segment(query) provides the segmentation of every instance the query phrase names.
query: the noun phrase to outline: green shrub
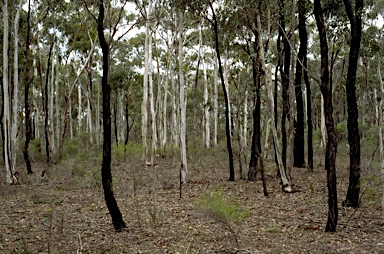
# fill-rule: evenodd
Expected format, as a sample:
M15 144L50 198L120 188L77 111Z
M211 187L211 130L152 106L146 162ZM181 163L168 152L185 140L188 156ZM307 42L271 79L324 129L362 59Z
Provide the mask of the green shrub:
M137 156L141 156L142 150L141 144L133 143L130 142L126 145L118 145L114 144L112 148L112 156L113 160L122 161L123 161L128 157Z
M197 209L201 211L209 217L215 220L220 223L223 227L231 233L235 240L238 246L238 234L241 227L241 223L247 218L249 217L250 213L249 209L242 209L239 203L233 201L233 196L229 194L226 198L225 195L222 191L208 192L202 199L198 200L196 205Z

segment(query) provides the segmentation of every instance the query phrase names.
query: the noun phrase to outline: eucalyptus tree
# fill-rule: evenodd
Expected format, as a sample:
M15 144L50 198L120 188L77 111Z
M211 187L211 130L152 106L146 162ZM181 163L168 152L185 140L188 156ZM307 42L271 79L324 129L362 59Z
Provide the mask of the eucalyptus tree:
M229 181L235 181L234 160L232 147L231 132L231 128L229 106L229 100L225 82L221 55L222 53L220 33L221 25L220 21L222 17L220 13L221 9L221 5L215 5L219 2L211 1L189 1L179 0L172 3L179 8L183 9L185 8L194 14L208 21L212 28L214 39L214 46L218 64L218 70L221 82L224 98L225 117L226 139L228 153L229 165Z
M328 218L325 230L327 232L335 232L337 227L338 219L337 193L336 176L336 164L337 142L333 116L332 93L332 84L330 83L329 70L329 60L328 45L326 29L323 10L321 5L320 0L314 0L314 13L319 34L321 58L321 78L320 89L324 99L324 105L325 121L328 139L326 148L325 163L325 169L327 172L328 204Z
M130 22L124 19L125 15L124 8L128 1L124 1L120 3L119 7L113 7L109 0L106 5L109 9L108 14L110 14L105 21L105 5L103 0L100 0L98 4L99 6L97 20L96 18L98 35L103 58L103 72L102 79L103 101L103 152L102 175L102 180L105 200L109 211L111 215L113 224L116 231L120 231L127 226L126 225L123 219L114 196L112 186L111 161L111 122L110 99L110 52L112 47L127 33L133 28L135 24L128 24L129 26L123 33L123 35L117 36L117 40L115 38L120 22ZM104 32L106 27L110 32L109 36L109 41L107 41ZM113 12L113 8L117 8Z
M263 31L261 31L257 25L257 18L261 12L265 10L264 5L262 5L261 1L256 2L248 1L238 1L237 5L243 7L237 9L232 15L234 20L232 22L235 27L231 27L234 31L237 27L239 32L235 34L237 43L246 53L251 62L249 64L252 71L253 95L252 93L253 101L253 111L252 116L253 120L252 124L253 130L252 136L250 158L248 174L248 180L255 181L258 169L260 169L262 176L264 170L262 161L261 136L261 87L262 83L261 78L263 76L261 66L261 62L259 48L259 37L263 35ZM263 191L266 195L266 190ZM246 10L245 14L243 10Z
M289 36L293 36L294 31L290 31L290 35L286 29L286 9L285 0L278 0L279 12L278 16L279 18L279 41L280 39L284 47L281 47L280 43L277 44L279 57L279 67L281 76L282 98L282 115L281 119L282 147L282 160L284 168L288 167L287 166L287 152L288 146L287 135L288 137L286 123L289 117L293 120L291 116L289 116L289 110L290 106L289 101L289 86L291 50L289 42Z
M11 111L10 113L11 98L9 98L10 83L9 82L9 61L8 57L9 41L9 22L8 1L4 0L2 5L3 19L3 82L3 123L2 121L4 132L3 146L5 163L6 178L6 182L10 184L14 183L17 179L14 174L16 169L12 166L13 160L12 156L13 154L12 150L11 135Z
M295 83L296 112L295 130L294 151L294 166L299 167L305 167L304 150L304 110L303 103L302 84L302 80L303 72L306 72L307 64L306 66L307 44L306 15L307 15L306 4L306 0L298 0L299 24L298 24L300 43L296 66ZM308 140L308 157L313 157L312 145L309 145L312 141L309 133L308 135L308 139L311 139L310 141ZM309 159L309 168L313 168L313 158ZM308 125L308 132L312 134L312 127L310 122ZM310 96L309 99L310 102Z
M28 174L33 174L30 158L28 149L32 134L32 123L31 119L30 98L29 94L31 82L30 71L31 58L30 57L31 33L31 2L32 1L28 0L27 19L26 18L27 26L27 31L25 42L25 62L24 87L24 100L25 122L25 141L23 150L23 154L24 160L26 164Z
M354 207L359 207L360 177L360 137L358 123L358 111L356 95L356 75L359 57L362 28L362 20L364 1L362 0L355 0L354 9L350 0L344 0L345 9L350 20L351 32L351 41L350 48L348 69L346 87L348 110L348 138L350 149L350 167L349 186L346 199L343 203L344 205Z

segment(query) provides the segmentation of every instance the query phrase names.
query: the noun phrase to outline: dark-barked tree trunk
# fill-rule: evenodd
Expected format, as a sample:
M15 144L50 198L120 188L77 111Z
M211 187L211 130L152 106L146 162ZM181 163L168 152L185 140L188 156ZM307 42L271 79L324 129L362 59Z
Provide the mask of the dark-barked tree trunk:
M300 45L299 49L297 62L296 67L295 86L296 106L296 121L295 125L294 148L294 167L305 167L304 140L304 109L303 105L302 82L303 66L301 65L303 62L306 54L307 42L306 19L306 11L305 6L306 4L304 0L298 0L299 18L299 31Z
M284 16L285 7L284 0L279 0L279 35L282 40L283 46L282 52L279 52L280 58L281 56L282 61L280 61L280 68L282 88L282 117L281 121L282 141L282 158L283 164L286 169L287 165L287 146L288 148L287 140L287 136L286 121L288 120L292 121L293 117L289 115L289 107L290 109L289 100L289 79L291 50L285 29L285 14Z
M102 183L104 191L104 196L114 227L117 232L121 231L126 225L123 219L114 196L112 185L111 162L111 125L110 95L109 71L110 67L109 45L107 43L104 34L104 4L103 0L99 0L99 15L97 21L97 25L99 40L103 55L103 68L102 83L103 101L102 105L103 111L103 148L102 175Z
M260 120L260 109L261 105L260 98L260 80L259 61L259 57L257 48L258 38L259 34L258 31L254 31L255 36L255 40L253 49L255 53L252 59L252 75L255 92L254 95L253 122L253 129L251 149L251 154L249 166L248 177L248 181L256 181L258 160L261 153L261 139L260 135L261 131Z
M307 145L308 167L311 172L313 169L313 129L312 116L311 95L311 88L308 75L307 68L307 53L306 53L304 57L303 64L305 68L304 73L304 80L306 87L306 95L307 101L306 105L307 109ZM307 51L307 47L306 50Z
M215 48L217 56L219 68L219 74L220 76L225 103L225 110L226 132L227 147L228 151L229 163L230 174L229 181L234 181L235 179L234 166L234 161L232 147L231 139L230 126L230 119L229 104L228 95L225 87L223 71L220 55L219 39L218 28L218 24L215 12L211 2L209 3L212 13L212 24L214 29L215 43Z
M24 84L25 91L24 95L25 119L25 140L23 152L24 160L26 164L28 175L33 173L29 156L28 149L31 138L32 130L32 126L30 110L29 99L30 81L31 83L29 72L30 61L29 57L30 49L30 42L31 44L30 33L31 29L30 24L30 15L31 11L30 4L30 0L28 0L27 24L27 34L25 48L26 69L25 70L25 86Z
M338 217L336 174L336 163L337 143L333 117L332 93L332 89L329 77L329 59L327 38L325 24L320 0L314 0L314 13L319 33L321 57L321 76L320 89L324 99L324 105L325 121L328 139L327 142L325 160L325 167L327 174L328 202L328 218L325 231L328 232L335 232L337 227Z
M351 29L351 40L349 56L349 62L346 85L346 90L348 110L348 119L347 123L348 133L348 140L350 148L350 166L349 185L346 198L343 205L355 208L359 206L360 180L360 138L358 124L358 111L356 95L356 74L359 55L362 27L363 0L355 0L355 9L354 11L350 0L344 0L344 3L347 14L350 21Z

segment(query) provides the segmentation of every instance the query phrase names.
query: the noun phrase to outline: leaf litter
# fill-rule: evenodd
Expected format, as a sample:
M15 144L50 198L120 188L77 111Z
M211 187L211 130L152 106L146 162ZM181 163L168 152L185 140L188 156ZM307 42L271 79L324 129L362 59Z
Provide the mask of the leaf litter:
M347 172L340 172L338 176L339 218L337 233L324 233L327 214L327 195L324 169L320 167L308 174L307 169L296 168L292 171L296 193L288 194L282 192L279 178L274 175L272 163L267 170L267 186L270 197L263 197L261 181L251 182L240 180L228 183L226 169L221 167L215 168L202 166L197 170L190 170L190 182L182 187L182 198L179 199L179 178L178 165L167 158L157 158L157 164L151 167L143 165L143 170L135 169L128 163L121 163L113 168L115 196L128 228L119 233L115 233L103 197L101 185L85 179L83 183L79 180L63 179L52 174L50 179L42 184L35 179L39 175L25 176L18 185L9 186L4 184L0 186L0 198L2 210L0 214L0 253L384 253L384 219L380 206L380 192L376 193L375 200L362 198L361 207L357 209L341 207L341 203L347 190ZM196 207L196 203L210 191L219 191L234 198L243 209L249 209L249 216L242 221L237 232L238 245L226 227L212 217L206 215ZM60 172L58 168L51 171Z

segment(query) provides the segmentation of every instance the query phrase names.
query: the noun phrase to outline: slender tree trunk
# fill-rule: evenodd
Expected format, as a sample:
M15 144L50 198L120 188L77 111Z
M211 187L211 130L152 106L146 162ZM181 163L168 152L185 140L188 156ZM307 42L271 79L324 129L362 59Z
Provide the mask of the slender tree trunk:
M310 170L313 170L313 126L312 119L311 92L311 88L310 84L307 70L308 70L307 58L308 38L307 32L305 24L305 20L304 22L304 26L299 28L299 34L301 30L300 39L300 48L302 44L303 56L303 61L302 61L304 69L303 72L304 76L304 80L306 88L306 103L307 129L307 140L308 166ZM299 8L303 8L302 4L302 0L300 0L300 4Z
M326 31L320 0L314 0L314 13L319 33L321 57L321 82L320 87L324 100L324 108L325 120L327 131L328 140L326 149L325 164L325 168L327 172L328 203L328 218L325 231L328 232L335 232L337 227L338 217L337 195L336 176L336 164L337 143L333 117L332 90L329 79L329 64L328 47Z
M253 120L253 129L250 160L248 174L248 181L256 181L257 174L258 156L261 150L260 133L260 109L261 105L260 100L260 83L259 60L259 54L256 53L256 58L252 58L252 73L253 81L255 92L254 97ZM259 32L257 31L255 35L254 51L257 52L257 47Z
M195 154L196 154L197 144L197 107L198 109L197 100L197 90L199 78L199 73L201 58L202 37L202 23L201 23L199 31L199 47L198 51L197 62L195 78L193 100L194 105L193 110L193 128L194 132L193 137L193 149Z
M149 63L148 78L150 102L151 122L152 131L151 148L151 165L154 165L154 162L155 154L157 150L157 131L156 118L155 103L152 73L153 73L152 56L152 32L150 32L149 35L149 45L148 59ZM149 13L151 13L152 6L150 1L149 9Z
M124 145L127 146L127 145L129 141L130 128L129 121L129 108L128 95L126 95L125 106L125 110L126 126L126 136L125 140ZM125 148L126 150L126 146Z
M285 169L287 166L287 151L288 147L287 140L287 132L286 121L293 117L289 116L289 77L291 52L290 48L289 41L286 35L285 24L285 14L284 16L285 7L284 0L279 0L279 35L282 39L282 42L284 47L281 56L284 52L281 63L280 68L282 88L282 103L283 107L282 114L281 126L282 136L282 160Z
M327 141L327 133L326 126L324 102L324 97L322 93L321 96L321 100L320 117L320 126L321 140L320 147L324 147Z
M83 132L82 123L82 110L83 112L82 105L82 95L81 82L79 82L78 85L78 130L77 135L79 135Z
M31 12L30 7L30 0L28 0L27 24L27 34L25 46L25 57L26 61L25 76L24 97L25 117L25 140L23 152L24 160L26 164L28 175L33 173L30 160L29 155L28 149L31 138L32 127L29 101L30 79L30 55L29 57L31 40L30 35L31 28L30 25L30 16Z
M94 137L95 139L94 127L95 125L93 113L94 112L93 108L93 89L92 72L92 68L89 67L92 66L92 56L89 61L90 62L86 69L87 70L88 82L87 91L88 89L88 96L87 101L88 99L88 117L89 125L90 141L91 145L94 145Z
M206 65L203 57L203 62L204 82L204 104L205 124L205 147L209 148L210 146L210 107L208 101L209 97L208 86L208 80L207 76Z
M183 23L183 15L182 11L179 11L178 16L178 20L179 42L178 40L179 46L178 56L179 70L180 92L180 103L181 115L180 120L181 126L180 130L181 152L181 158L183 167L182 168L182 180L185 184L188 180L188 172L187 161L186 138L186 106L184 100L184 84L183 61L183 56L184 58L183 51L184 38Z
M119 145L118 132L118 104L118 91L116 91L115 96L115 102L113 104L113 113L114 129L115 143L117 147Z
M289 141L289 149L287 155L288 160L286 172L290 179L292 176L292 171L294 163L294 155L295 125L295 116L294 118L295 112L295 80L294 76L295 68L295 56L293 47L289 46L291 53L290 61L289 78L289 87L288 91L289 111L288 117L289 123L288 133ZM296 0L292 0L291 23L291 36L289 39L289 45L294 45L295 36L294 32L296 25L296 17L295 19L296 11Z
M6 175L6 182L9 184L13 184L16 180L14 174L12 165L11 140L10 141L11 133L11 122L10 103L11 101L9 97L9 63L8 59L9 39L9 28L8 5L8 1L4 0L2 8L4 25L3 28L3 121L4 135L3 144L5 165Z
M116 231L120 231L127 226L126 225L122 217L122 215L119 209L116 201L114 197L112 185L111 162L111 123L110 100L110 92L109 73L110 65L109 46L106 41L104 34L104 4L103 0L99 0L99 14L97 22L99 40L103 55L103 74L102 79L103 101L103 125L104 131L103 138L104 138L103 147L102 179L105 201L112 219L113 224Z
M168 96L168 89L169 77L169 73L167 73L166 76L166 80L164 86L163 108L163 113L162 117L163 117L162 121L163 125L163 134L161 142L161 151L163 154L161 155L164 155L167 142L167 106L168 100L167 102ZM170 68L169 66L168 70Z
M355 11L353 11L352 6L349 0L344 0L345 8L349 18L351 26L351 36L352 36L350 48L348 69L346 87L348 111L348 120L347 124L348 130L348 140L350 148L350 167L349 186L346 198L342 205L358 208L359 204L360 182L360 137L358 125L358 109L356 95L356 75L359 56L362 26L363 0L355 0Z
M222 65L221 64L220 51L219 42L219 38L218 25L215 12L211 2L210 3L210 8L212 12L213 24L215 39L215 47L219 68L219 72L224 96L225 104L225 110L226 132L226 136L228 153L229 161L229 171L230 175L229 177L229 181L235 181L234 163L232 147L231 136L230 119L229 104L229 100L225 84Z
M50 162L50 141L49 120L49 111L48 107L49 87L49 74L51 61L52 51L55 43L54 39L51 44L48 56L45 84L45 86L42 90L42 94L44 117L44 122L45 142L45 147L47 159L47 162Z
M144 65L143 88L143 100L141 105L142 121L142 138L143 146L142 161L145 162L147 157L148 149L148 144L147 140L148 132L148 112L147 108L148 104L148 82L149 60L149 46L150 28L149 15L150 17L151 8L149 8L149 9L146 16L146 27L145 48ZM149 3L150 7L151 5L151 0Z
M311 89L309 80L307 70L304 70L304 79L306 86L306 95L307 101L306 99L307 119L307 140L308 166L310 170L313 170L313 133L312 112L312 106ZM307 69L307 58L306 55L303 62L306 69Z
M381 57L378 53L377 56L378 64L377 68L377 72L379 80L380 88L380 92L379 97L380 95L380 100L378 103L378 128L379 148L380 152L381 174L381 178L382 188L384 191L384 162L383 133L383 110L384 90L384 86L382 77L381 72ZM384 215L384 192L382 195L382 211Z
M20 1L17 7L16 14L14 20L14 59L13 57L14 63L14 69L13 67L14 75L13 74L14 81L12 107L12 116L11 139L11 148L12 168L12 172L16 172L16 157L18 146L17 130L18 126L18 107L19 99L18 95L19 91L19 71L18 56L19 42L18 33L20 14L22 8L23 0Z
M51 122L51 126L49 136L50 134L50 149L52 154L54 155L55 153L55 132L54 119L55 121L54 114L54 102L55 82L56 84L55 75L55 69L57 62L58 50L58 46L56 43L55 52L55 53L52 60L51 73L51 80L49 88L49 118Z
M218 145L218 137L217 139L218 133L218 117L219 113L218 104L218 63L217 56L215 53L214 58L214 77L213 87L214 85L213 92L213 111L214 125L213 142L215 147L219 146Z
M305 167L304 142L304 111L302 89L302 80L303 68L301 64L304 62L304 58L307 52L307 42L306 19L306 4L305 0L298 0L299 20L299 31L300 45L296 67L295 86L296 110L296 124L295 129L294 152L294 167Z

